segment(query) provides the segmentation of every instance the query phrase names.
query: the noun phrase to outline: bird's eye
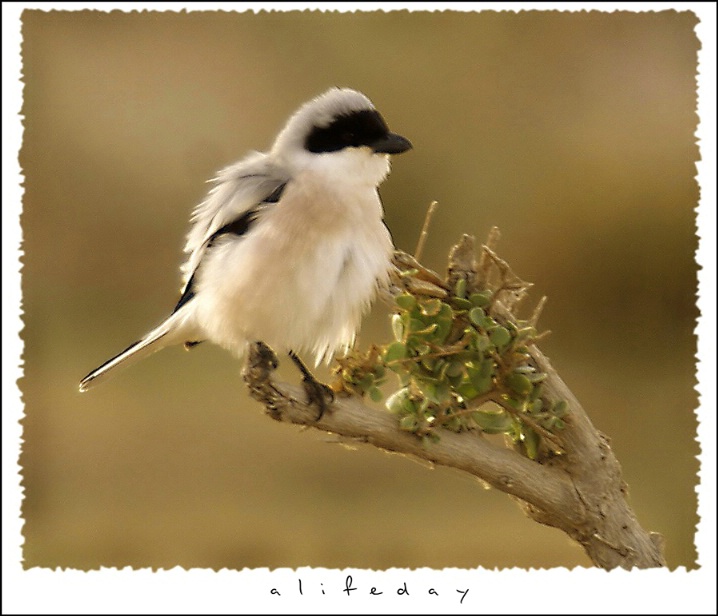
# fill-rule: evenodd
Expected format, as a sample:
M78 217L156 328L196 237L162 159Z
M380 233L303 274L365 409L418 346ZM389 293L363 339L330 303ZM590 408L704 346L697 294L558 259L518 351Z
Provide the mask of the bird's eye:
M342 138L344 142L345 143L349 144L354 142L355 138L355 136L353 132L347 131L342 134Z

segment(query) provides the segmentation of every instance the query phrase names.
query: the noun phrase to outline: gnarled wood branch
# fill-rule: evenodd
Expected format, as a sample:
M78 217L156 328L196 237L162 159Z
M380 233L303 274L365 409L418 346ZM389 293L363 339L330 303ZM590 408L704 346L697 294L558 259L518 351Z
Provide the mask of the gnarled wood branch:
M535 344L528 350L537 369L548 375L544 383L544 395L548 401L566 400L571 413L565 417L566 428L559 433L564 455L547 458L541 462L531 460L510 448L501 446L475 432L458 433L441 429L439 441L426 443L415 435L400 429L396 417L385 411L371 407L354 397L337 397L330 409L317 421L317 408L307 402L304 389L273 380L276 358L266 346L259 344L252 347L244 374L251 395L262 404L273 419L312 427L370 444L383 449L411 455L431 462L463 470L517 499L530 517L540 523L560 529L582 545L594 564L608 570L618 567L628 569L666 566L661 535L644 531L626 500L627 490L618 461L610 448L609 439L595 428L581 405ZM462 277L470 281L476 280L478 267L472 238L465 236L450 254L448 284ZM511 314L504 305L497 310Z

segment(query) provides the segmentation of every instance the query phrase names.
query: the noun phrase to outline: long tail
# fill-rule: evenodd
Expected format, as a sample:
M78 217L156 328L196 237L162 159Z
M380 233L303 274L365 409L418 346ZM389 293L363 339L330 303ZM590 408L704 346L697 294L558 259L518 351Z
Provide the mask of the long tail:
M145 357L170 345L180 342L182 338L181 332L179 332L178 313L174 313L160 325L142 338L114 357L110 359L91 372L80 381L79 389L82 393L102 381L116 368L123 366L128 366Z

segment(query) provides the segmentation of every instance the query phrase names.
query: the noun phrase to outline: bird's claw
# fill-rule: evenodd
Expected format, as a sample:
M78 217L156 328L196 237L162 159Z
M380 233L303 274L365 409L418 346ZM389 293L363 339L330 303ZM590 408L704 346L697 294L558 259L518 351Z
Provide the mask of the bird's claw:
M321 420L324 414L330 407L333 403L335 398L334 391L327 385L317 380L310 376L303 377L303 383L306 394L308 403L314 405L318 408L319 413L315 420L317 422Z

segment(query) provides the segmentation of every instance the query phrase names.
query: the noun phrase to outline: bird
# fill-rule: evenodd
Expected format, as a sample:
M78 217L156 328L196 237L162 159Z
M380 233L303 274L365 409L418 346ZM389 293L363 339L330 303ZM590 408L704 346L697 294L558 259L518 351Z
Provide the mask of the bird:
M192 211L184 252L179 298L170 315L142 338L82 378L78 387L83 393L121 367L129 365L169 345L182 344L188 349L208 340L241 359L255 341L289 356L301 370L308 398L319 406L321 415L333 397L329 388L315 379L298 355L308 354L314 357L315 367L352 347L363 317L381 288L388 287L394 249L393 239L385 223L383 205L377 189L390 172L390 157L412 149L410 140L390 130L385 120L366 95L351 88L333 87L302 105L288 120L267 152L250 152L245 158L218 171L205 198Z

